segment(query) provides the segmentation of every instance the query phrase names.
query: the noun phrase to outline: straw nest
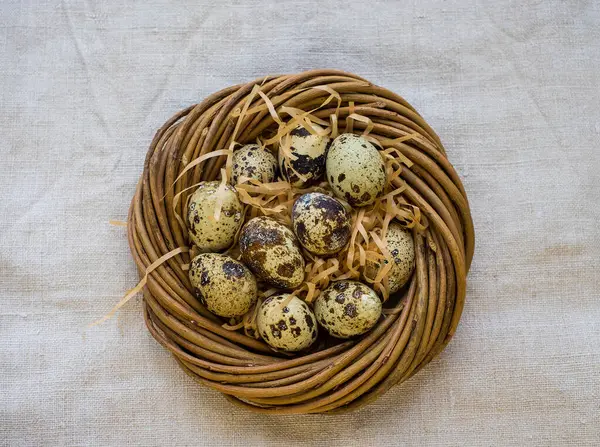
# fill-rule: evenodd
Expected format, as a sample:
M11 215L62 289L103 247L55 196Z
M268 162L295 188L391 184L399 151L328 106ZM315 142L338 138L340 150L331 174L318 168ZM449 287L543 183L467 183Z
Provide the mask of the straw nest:
M221 90L200 103L179 112L160 128L149 148L141 178L131 205L128 221L129 245L142 279L138 287L130 292L142 291L145 321L153 337L172 353L184 371L196 381L223 393L230 401L252 410L267 413L319 413L349 411L369 403L393 386L411 377L443 350L457 328L465 300L466 278L474 251L474 232L465 190L436 133L404 98L353 74L335 70L315 70L293 75L269 76ZM186 271L193 253L184 225L185 203L197 183L204 180L228 181L231 174L230 157L234 146L251 142L285 141L286 132L296 124L309 128L312 121L331 136L343 131L362 134L379 147L386 160L388 184L385 196L369 209L353 212L353 240L336 259L307 259L306 282L294 293L310 303L331 280L343 278L357 279L357 270L367 257L386 257L380 237L392 218L413 230L417 266L408 285L396 295L387 296L386 272L382 270L372 285L385 300L383 316L372 330L361 337L344 341L328 338L316 344L309 352L292 356L275 352L255 336L252 312L240 321L225 321L208 312L193 293ZM270 214L285 222L290 205L300 192L277 184L271 187L250 182L238 188L248 216ZM263 298L274 291L261 291Z

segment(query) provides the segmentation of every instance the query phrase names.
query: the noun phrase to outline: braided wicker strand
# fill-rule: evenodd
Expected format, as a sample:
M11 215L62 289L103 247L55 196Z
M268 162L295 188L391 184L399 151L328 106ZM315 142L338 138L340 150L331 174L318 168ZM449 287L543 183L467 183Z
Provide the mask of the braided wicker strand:
M187 246L187 236L177 221L175 211L183 215L187 196L194 190L184 192L173 211L174 196L199 181L216 179L226 160L225 156L215 157L196 167L175 183L186 163L212 151L229 147L233 138L240 143L252 142L275 122L267 109L243 116L235 134L239 113L257 83L277 108L286 106L309 110L318 107L329 94L327 90L308 87L327 86L339 93L342 102L337 112L341 123L351 112L367 116L373 125L370 135L378 139L384 147L394 147L414 164L410 168L403 167L399 178L394 180L397 187L405 185L404 197L426 217L429 225L424 233L415 232L416 269L407 291L371 332L356 341L348 341L299 357L282 358L261 341L222 327L223 322L206 310L193 294L187 273L181 266L191 261L187 251L169 259L149 274L144 292L144 316L149 331L157 341L172 353L184 371L195 380L224 394L235 403L255 411L280 414L339 412L356 409L372 401L396 384L408 379L444 349L457 328L465 300L466 278L474 252L474 232L466 193L437 135L409 103L402 98L355 75L337 70L313 70L294 75L270 76L222 90L173 116L157 133L149 148L141 178L131 204L128 221L128 238L133 257L141 275L155 261L173 249ZM337 109L333 103L313 113L326 120ZM354 131L366 129L366 123L354 121ZM416 133L420 138L401 141L395 140ZM250 107L261 104L262 100L257 95Z

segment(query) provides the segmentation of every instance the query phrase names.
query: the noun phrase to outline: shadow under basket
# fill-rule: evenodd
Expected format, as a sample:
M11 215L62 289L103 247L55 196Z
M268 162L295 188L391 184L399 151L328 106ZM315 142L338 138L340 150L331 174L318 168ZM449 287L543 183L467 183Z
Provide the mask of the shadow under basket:
M465 301L466 277L474 252L474 231L465 190L437 135L411 105L402 98L353 74L335 70L314 70L292 75L268 76L248 83L227 88L176 114L158 131L148 151L143 172L130 208L128 220L128 237L132 255L142 276L148 271L143 303L146 324L153 337L172 353L184 371L199 383L219 391L233 402L251 410L266 413L329 413L351 411L373 401L393 386L410 378L445 348L457 328ZM190 253L184 250L155 266L167 253L189 244L186 233L177 219L184 214L186 197L194 191L185 189L203 180L217 180L227 156L213 157L189 170L179 181L174 182L190 161L216 150L230 147L232 141L248 144L277 125L266 106L247 114L242 113L265 103L256 88L269 98L277 111L283 106L306 110L318 108L334 91L340 96L312 114L326 120L334 110L341 126L349 115L356 114L370 119L354 122L354 132L360 132L370 127L368 134L410 161L410 168L399 162L400 176L393 181L405 187L403 194L407 201L418 208L428 223L427 230L415 234L416 267L411 280L399 296L393 297L386 304L384 315L370 332L355 340L325 343L303 355L285 357L274 352L263 342L223 327L223 321L209 312L194 296L185 267L190 261Z

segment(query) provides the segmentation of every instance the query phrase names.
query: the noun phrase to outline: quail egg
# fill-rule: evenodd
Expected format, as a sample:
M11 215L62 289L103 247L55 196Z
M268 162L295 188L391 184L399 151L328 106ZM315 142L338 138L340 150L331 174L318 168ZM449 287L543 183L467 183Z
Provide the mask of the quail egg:
M240 236L240 249L242 261L256 274L259 279L279 288L294 288L299 286L304 279L304 272L305 262L303 258L295 235L289 228L269 217L260 216L252 219L243 227Z
M390 293L394 293L401 289L409 280L414 269L415 261L415 254L413 238L411 231L404 228L398 223L393 222L389 225L385 240L388 250L393 257L394 263L388 274ZM367 261L365 268L365 276L374 280L380 267L380 263L375 261Z
M333 142L327 156L326 167L327 178L336 196L346 200L350 205L359 207L371 204L384 190L386 179L385 164L379 152L374 145L361 136L349 133L345 133L338 136Z
M321 292L314 305L314 309L317 320L332 336L339 338L348 338L365 333L375 325L382 313L382 305L377 293L361 282L342 280L334 283Z
M299 188L312 185L316 182L324 175L327 152L329 148L330 140L328 137L324 136L313 135L302 126L298 126L290 132L291 142L290 150L297 158L296 160L286 159L280 151L279 154L279 163L282 176L293 186ZM305 181L301 180L296 173L300 174L307 179ZM313 124L316 129L323 130L320 126Z
M189 277L197 297L207 308L211 312L219 316L229 318L243 315L248 312L257 299L257 282L250 270L240 262L228 256L214 253L204 253L195 257L190 264Z
M317 338L318 331L315 316L307 304L298 298L285 293L267 298L260 306L257 318L257 326L259 333L266 343L274 348L291 352L299 351L308 348Z
M239 178L242 176L257 180L266 183L272 182L276 179L277 161L270 151L265 148L261 148L258 144L248 144L236 150L233 154L232 161L233 165L232 170L232 180L233 184L237 184Z
M192 194L188 206L188 234L193 243L198 247L201 252L214 252L223 250L229 247L234 241L236 233L243 222L243 208L234 187L227 185L224 192L224 197L219 221L215 220L214 215L218 197L217 193L219 186L219 182L215 181L201 183L197 190Z
M347 243L350 237L351 229L351 223L349 214L344 207L338 200L323 193L314 192L301 195L295 202L292 209L292 223L294 231L300 243L309 251L317 255L331 255L341 250Z

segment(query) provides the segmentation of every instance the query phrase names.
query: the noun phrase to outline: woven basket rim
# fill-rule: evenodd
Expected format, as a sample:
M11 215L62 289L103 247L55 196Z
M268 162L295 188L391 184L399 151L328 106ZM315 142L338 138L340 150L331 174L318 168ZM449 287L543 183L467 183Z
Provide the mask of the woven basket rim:
M152 336L173 355L183 370L197 382L221 392L231 401L251 410L266 413L329 413L351 411L373 401L394 385L410 378L444 349L456 331L464 305L467 275L474 253L474 230L466 192L438 136L409 103L401 97L356 75L339 70L323 69L288 75L268 76L224 89L209 96L203 101L178 112L157 131L146 156L143 172L132 200L128 218L128 238L131 252L141 277L146 277L143 305L145 322ZM193 295L186 271L181 267L191 261L187 251L176 254L148 272L152 264L176 248L187 246L186 235L178 224L173 205L175 194L202 180L215 180L225 160L224 156L211 158L175 183L184 166L181 160L192 160L218 148L228 147L237 124L236 142L251 142L275 122L267 110L246 116L238 124L239 112L256 84L275 106L311 107L328 95L327 90L310 87L324 86L337 92L343 100L339 120L347 118L350 101L373 121L371 135L394 148L412 163L411 167L403 166L398 183L406 185L404 196L426 216L429 226L424 233L415 232L416 270L406 290L373 330L355 340L346 341L309 354L286 358L276 354L263 342L222 327L223 321L210 313ZM419 135L418 139L393 142L411 132ZM356 122L356 131L363 131L367 124ZM184 199L174 207L180 212Z

